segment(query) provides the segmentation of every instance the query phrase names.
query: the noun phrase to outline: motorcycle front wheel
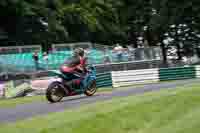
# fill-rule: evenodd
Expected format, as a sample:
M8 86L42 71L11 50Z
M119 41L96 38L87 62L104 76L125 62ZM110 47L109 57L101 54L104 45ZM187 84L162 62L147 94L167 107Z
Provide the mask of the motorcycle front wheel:
M48 88L47 87L46 96L47 100L52 103L60 102L63 98L64 96L64 92L61 87L59 83L55 82L51 84L50 84Z
M92 81L85 92L85 95L88 96L92 96L96 93L97 89L96 84L96 80Z

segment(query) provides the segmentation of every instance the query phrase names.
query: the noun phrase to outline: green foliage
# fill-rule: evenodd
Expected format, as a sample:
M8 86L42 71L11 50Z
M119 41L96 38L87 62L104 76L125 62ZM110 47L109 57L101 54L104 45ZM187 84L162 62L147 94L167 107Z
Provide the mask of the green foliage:
M165 48L169 46L162 43L168 37L175 39L170 44L176 45L178 49L186 49L178 45L182 44L187 47L191 43L195 48L199 43L200 13L199 15L200 7L200 2L197 0L135 0L125 0L127 1L120 0L116 1L112 0L77 0L73 1L71 0L67 1L63 0L36 0L32 1L24 0L0 0L0 14L1 20L0 25L0 29L6 32L9 37L9 41L28 43L30 44L35 43L49 44L51 43L75 41L82 41L105 42L114 43L119 42L127 44L134 44L135 48L139 45L138 41L138 37L143 37L143 43L146 39L147 44L152 46L160 44ZM171 25L175 25L176 29L171 29ZM181 34L173 34L181 30ZM185 27L181 27L180 25L186 25Z

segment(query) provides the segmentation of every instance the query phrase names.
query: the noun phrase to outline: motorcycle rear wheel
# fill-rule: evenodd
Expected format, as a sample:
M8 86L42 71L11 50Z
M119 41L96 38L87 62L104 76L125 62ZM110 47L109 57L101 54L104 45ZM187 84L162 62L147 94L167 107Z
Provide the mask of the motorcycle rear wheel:
M96 84L96 80L92 81L92 82L84 93L86 96L92 96L96 93L97 89Z
M47 100L52 103L60 102L62 100L64 96L64 91L62 91L62 89L58 83L56 82L51 84L50 84L48 88L47 87L46 96Z

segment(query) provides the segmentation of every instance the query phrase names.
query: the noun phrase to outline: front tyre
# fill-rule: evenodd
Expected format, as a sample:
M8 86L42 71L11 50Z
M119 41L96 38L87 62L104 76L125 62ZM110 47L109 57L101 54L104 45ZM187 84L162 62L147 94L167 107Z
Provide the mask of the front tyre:
M60 102L64 96L64 92L59 83L57 82L53 82L55 83L50 84L48 88L47 87L46 96L47 100L52 103Z
M96 84L96 80L93 80L90 84L87 89L84 93L86 94L84 95L91 96L92 96L96 93L97 89Z

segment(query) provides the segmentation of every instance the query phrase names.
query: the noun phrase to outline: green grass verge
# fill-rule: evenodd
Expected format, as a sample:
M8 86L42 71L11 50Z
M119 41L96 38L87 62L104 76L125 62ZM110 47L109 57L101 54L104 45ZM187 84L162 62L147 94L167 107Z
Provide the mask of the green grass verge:
M34 96L32 97L27 97L12 99L4 99L0 100L0 108L9 107L15 107L17 105L21 104L25 104L34 102L45 101L46 100L44 96Z
M190 133L188 132L196 133L200 133L200 93L199 84L188 87L181 86L181 88L174 90L167 90L159 92L149 93L143 94L145 95L132 96L124 98L117 98L112 100L84 106L79 109L72 109L64 112L56 113L52 113L46 116L38 117L28 120L22 121L12 124L5 125L0 125L0 132L5 133L72 133L103 133L101 132L110 133Z

